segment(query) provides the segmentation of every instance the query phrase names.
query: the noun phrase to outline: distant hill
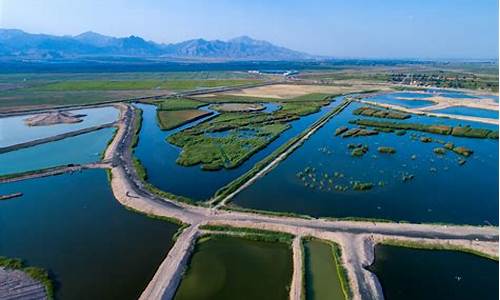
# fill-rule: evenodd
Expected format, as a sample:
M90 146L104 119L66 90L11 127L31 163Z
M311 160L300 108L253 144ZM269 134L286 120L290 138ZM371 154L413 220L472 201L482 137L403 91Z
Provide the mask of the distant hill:
M255 40L247 36L238 37L227 41L196 39L170 44L161 44L146 40L137 36L131 36L123 38L112 37L89 31L75 36L58 36L42 34L32 34L16 29L0 29L0 57L12 57L42 59L72 58L86 56L118 56L172 58L203 59L248 60L300 60L316 58L314 56L275 45L266 41Z

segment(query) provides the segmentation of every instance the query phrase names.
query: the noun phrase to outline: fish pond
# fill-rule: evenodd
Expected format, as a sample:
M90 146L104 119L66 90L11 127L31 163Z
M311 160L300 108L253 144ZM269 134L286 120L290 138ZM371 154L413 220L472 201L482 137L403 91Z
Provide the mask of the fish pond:
M490 110L486 109L474 108L462 106L455 106L446 108L443 109L435 110L432 112L440 113L456 115L460 115L478 117L485 118L498 119L499 117L499 112L496 110Z
M385 299L389 300L394 299L437 299L441 300L476 299L493 300L499 297L498 291L499 285L498 262L493 260L462 252L439 250L425 250L383 245L377 245L375 249L375 262L368 269L376 274L381 284Z
M285 243L253 240L238 237L222 236L212 236L207 240L198 242L186 273L173 299L180 300L199 299L288 299L292 273L292 255L290 245Z
M172 237L179 226L159 220L152 219L128 210L114 199L104 170L87 170L82 172L9 183L0 184L0 194L23 193L21 197L0 201L0 256L24 259L27 265L41 267L48 271L55 284L55 295L57 299L137 299L151 279L172 245ZM91 195L84 191L92 191Z
M234 204L248 208L306 214L318 217L355 217L416 222L439 222L469 224L498 224L498 162L498 140L460 137L412 131L386 133L380 132L374 135L344 137L335 135L336 130L342 127L353 128L358 126L348 123L352 120L363 119L392 122L425 124L470 125L474 127L498 130L497 126L493 125L440 118L417 116L402 120L386 119L353 115L354 110L365 105L353 102L314 134L300 147L274 169L238 194L232 200ZM470 149L474 152L467 157L443 148L445 143L465 149Z
M209 199L217 190L243 174L281 145L304 130L323 115L342 101L338 100L326 106L322 107L320 111L303 117L297 120L290 122L291 128L285 130L282 134L263 149L256 153L236 168L213 171L202 170L199 165L191 166L182 166L175 163L182 149L166 141L167 137L177 132L196 125L212 117L209 117L198 120L173 130L163 131L159 128L156 119L156 109L155 105L137 104L135 105L143 111L143 120L138 143L134 153L146 169L149 182L162 190L178 195L185 196L197 201ZM238 132L231 131L212 133L221 136L232 134L251 136L253 131ZM273 104L271 108L267 106L272 112L280 106Z
M50 142L0 154L0 175L3 175L28 171L69 164L84 164L99 161L101 157L101 153L104 151L107 144L111 139L116 129L114 128L104 128L99 130L71 137L56 141Z
M45 126L29 126L24 123L25 119L35 115L26 115L0 118L0 147L4 147L61 134L108 123L114 122L118 118L119 112L116 108L108 106L110 107L102 107L67 111L75 115L85 115L81 118L83 122L68 124L57 124Z
M315 299L319 300L323 299L342 300L346 299L342 289L341 283L337 269L337 264L336 259L333 254L333 249L331 245L326 242L312 239L304 241L306 277L306 299Z

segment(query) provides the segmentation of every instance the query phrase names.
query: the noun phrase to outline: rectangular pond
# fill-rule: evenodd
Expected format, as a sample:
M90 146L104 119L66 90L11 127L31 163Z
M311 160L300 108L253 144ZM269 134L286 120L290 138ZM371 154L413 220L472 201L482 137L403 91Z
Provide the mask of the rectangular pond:
M251 169L254 165L290 139L303 131L315 121L341 102L342 97L338 97L336 101L327 106L321 108L320 112L314 113L289 123L292 127L285 131L265 148L253 155L240 166L233 169L224 169L216 171L204 171L197 165L188 167L177 164L176 160L181 150L177 147L167 142L166 138L174 133L193 126L207 119L202 119L173 130L163 131L159 128L156 119L156 109L155 105L137 104L135 105L143 111L143 120L138 143L134 153L147 170L148 182L163 190L178 195L189 197L195 200L207 200L219 189Z
M289 299L289 289L292 273L292 255L290 245L284 243L259 241L236 237L216 235L197 244L188 269L175 295L174 300L201 299L216 299L220 300L227 299L284 299Z
M55 295L57 299L137 299L151 279L172 245L172 237L179 226L162 221L149 218L126 209L115 200L103 170L88 170L83 172L10 183L0 184L0 194L22 192L24 196L0 202L0 256L24 259L28 265L41 267L48 271L50 276L55 282Z
M119 113L117 109L111 106L106 107L92 108L87 109L71 110L69 112L75 115L85 115L82 122L69 124L59 124L44 126L27 126L23 120L33 116L35 114L18 116L6 117L0 118L0 147L4 147L39 139L53 136L86 128L113 122L117 120Z
M337 263L333 253L333 249L331 245L326 242L313 239L313 240L304 240L305 269L306 291L305 289L306 299L310 300L311 299L320 300L324 299L341 300L345 300L346 298L343 292L341 283L337 269Z
M99 161L102 153L115 132L116 128L104 128L99 130L60 140L37 145L30 147L0 154L0 175L3 175L28 171L69 164L84 164Z
M493 260L466 253L454 251L413 249L401 247L382 245L377 245L375 249L375 262L368 269L376 274L381 284L385 299L389 300L396 299L416 300L421 299L451 300L470 299L493 300L498 299L499 295L498 291L499 287L498 262Z
M315 133L300 147L274 169L238 194L232 200L235 205L256 209L299 213L315 216L376 218L417 222L439 222L469 224L498 224L498 173L498 140L466 138L410 131L401 136L391 133L380 133L376 135L344 138L334 134L340 126L357 127L347 122L361 118L351 113L363 104L354 102ZM450 119L414 116L397 122L430 124L467 125L498 130L498 126ZM439 142L452 142L456 146L467 147L475 152L469 157L465 158L451 151L445 151L444 155L435 154L433 149L444 147ZM349 144L366 146L368 150L362 157L352 156ZM355 182L368 183L373 185L370 190L360 191L352 188ZM383 146L394 147L396 154L379 153L378 148ZM431 138L433 142L425 143L419 139L425 136ZM388 119L378 119L379 121L396 121Z

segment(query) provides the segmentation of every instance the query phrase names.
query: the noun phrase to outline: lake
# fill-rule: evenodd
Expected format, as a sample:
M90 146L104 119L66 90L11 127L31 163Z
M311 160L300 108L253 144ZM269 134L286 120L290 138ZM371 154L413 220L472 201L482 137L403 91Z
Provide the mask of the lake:
M194 126L207 118L195 121L173 130L163 131L159 128L156 118L156 105L136 104L136 106L143 110L143 122L139 137L139 142L135 150L135 154L147 170L148 182L163 190L178 195L189 197L198 201L209 199L217 190L240 176L250 169L257 163L291 138L297 135L326 113L341 102L342 97L329 105L321 108L319 112L303 117L298 120L290 122L291 128L285 131L265 148L253 155L239 167L232 169L224 169L216 171L203 171L199 165L189 167L181 166L175 162L180 152L179 148L167 142L165 138L176 132Z
M335 130L341 126L354 127L347 121L361 118L352 114L353 110L363 105L358 103L352 103L315 133L298 149L269 173L235 196L232 201L236 205L248 208L306 214L318 217L363 217L415 222L439 222L469 224L498 224L498 173L498 140L464 138L415 132L408 132L403 137L392 133L381 133L371 136L344 138L334 135ZM498 130L496 125L477 123L450 119L415 116L399 122L434 124L467 125ZM435 141L440 140L473 149L474 153L463 165L459 164L461 157L450 151L443 155L438 155L433 152L435 148L443 146ZM335 186L350 186L354 181L373 183L374 187L366 192L349 189L344 191L335 190ZM365 144L369 151L362 157L353 157L348 144ZM381 146L393 147L396 151L394 155L379 153L376 149ZM421 136L431 137L435 142L424 143L419 140Z
M129 211L114 199L104 170L93 169L75 173L16 182L0 184L0 194L22 192L24 196L0 202L0 256L24 259L28 265L41 267L48 271L55 283L55 295L57 299L137 299L151 279L172 245L172 237L178 226Z
M85 164L100 161L102 153L115 132L116 128L104 128L99 130L60 140L37 145L13 151L0 154L0 175L22 172L51 167L70 164Z
M28 126L24 124L24 119L34 116L34 114L0 118L0 147L4 147L17 144L70 132L112 122L118 119L119 112L116 108L109 106L107 107L103 107L86 109L72 110L68 111L74 114L81 114L85 115L82 122L70 124L58 124L46 126Z
M368 269L376 274L381 284L385 299L402 299L413 300L422 299L457 300L462 299L466 300L471 299L491 300L498 299L499 278L498 273L498 262L470 254L454 251L414 249L383 245L377 245L375 249L375 262Z

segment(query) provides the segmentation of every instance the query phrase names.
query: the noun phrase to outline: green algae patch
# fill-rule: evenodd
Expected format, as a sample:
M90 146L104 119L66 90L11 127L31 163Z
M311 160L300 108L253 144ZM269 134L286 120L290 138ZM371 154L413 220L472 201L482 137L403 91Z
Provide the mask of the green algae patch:
M411 117L411 115L409 114L397 112L393 110L388 109L384 109L369 107L365 106L367 107L360 107L353 111L354 116L355 115L359 115L373 117L381 118L394 119L407 119Z
M392 154L396 153L396 152L395 148L386 146L381 146L377 148L377 151L380 153L388 154Z
M339 272L340 262L334 254L334 250L330 244L316 239L306 239L304 242L305 268L305 289L304 291L306 299L347 299L341 279L341 272Z
M196 247L188 268L173 299L288 299L292 273L292 255L290 245L285 243L273 243L264 241L250 240L245 238L219 235L210 235L201 243L197 243Z

